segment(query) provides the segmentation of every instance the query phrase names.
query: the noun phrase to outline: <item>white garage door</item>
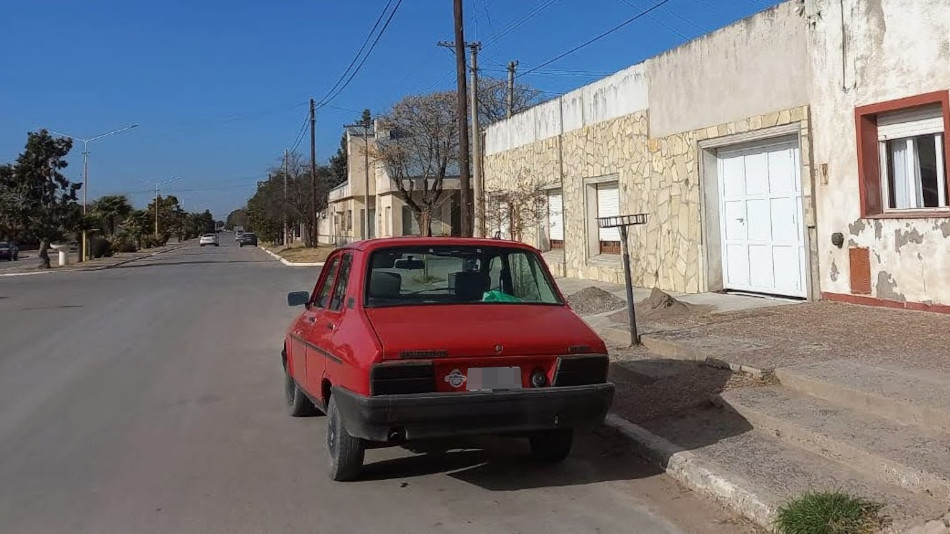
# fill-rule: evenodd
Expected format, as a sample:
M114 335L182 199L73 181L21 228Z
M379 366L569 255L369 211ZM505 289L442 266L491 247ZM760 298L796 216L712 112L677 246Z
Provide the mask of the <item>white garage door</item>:
M741 149L720 151L718 164L723 274L724 288L797 297L806 297L805 277L806 259L805 254L799 155L797 140L778 144L760 145Z
M549 240L564 241L563 212L562 190L556 189L548 192L548 216Z
M597 218L621 215L619 214L619 199L618 184L616 183L600 184L597 187ZM599 228L599 237L600 241L609 241L620 242L619 228Z

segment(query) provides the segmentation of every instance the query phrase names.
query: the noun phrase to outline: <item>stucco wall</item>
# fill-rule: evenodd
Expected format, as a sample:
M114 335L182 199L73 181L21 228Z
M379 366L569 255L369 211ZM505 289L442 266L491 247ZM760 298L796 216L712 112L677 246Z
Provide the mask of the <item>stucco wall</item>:
M950 88L950 2L943 0L844 0L844 40L838 1L814 0L815 11L809 13L811 92L815 165L827 164L827 180L817 179L819 261L822 292L851 294L849 247L870 248L871 296L896 301L950 304L950 218L908 219L861 219L854 113L856 107ZM841 231L845 237L845 245L841 250L831 244L831 235Z
M808 104L807 84L808 67L804 20L796 11L795 2L785 2L774 7L704 36L646 61L646 75L649 87L650 134L657 137L738 120L743 118Z

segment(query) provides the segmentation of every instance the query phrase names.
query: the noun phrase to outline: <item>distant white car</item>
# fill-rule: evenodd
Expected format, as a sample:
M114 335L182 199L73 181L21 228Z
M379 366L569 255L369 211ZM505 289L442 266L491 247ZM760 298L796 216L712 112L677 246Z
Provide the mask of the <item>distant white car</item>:
M218 236L214 233L209 233L202 235L199 239L199 245L201 246L210 245L219 246Z

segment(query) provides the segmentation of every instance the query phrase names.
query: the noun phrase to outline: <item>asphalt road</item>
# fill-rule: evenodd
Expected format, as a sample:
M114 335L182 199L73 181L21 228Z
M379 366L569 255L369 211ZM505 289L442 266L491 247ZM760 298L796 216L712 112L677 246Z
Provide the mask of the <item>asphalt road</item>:
M254 248L237 248L224 238L221 248L192 246L108 270L0 278L0 533L39 533L409 533L444 532L601 533L738 532L748 528L733 523L716 505L689 493L628 454L629 444L606 429L580 439L573 455L558 467L538 467L526 461L526 447L517 441L493 440L453 445L458 448L436 455L396 448L368 451L365 479L354 483L332 483L324 471L324 418L295 419L285 415L279 354L283 330L296 312L284 306L286 291L312 288L317 270L285 267Z

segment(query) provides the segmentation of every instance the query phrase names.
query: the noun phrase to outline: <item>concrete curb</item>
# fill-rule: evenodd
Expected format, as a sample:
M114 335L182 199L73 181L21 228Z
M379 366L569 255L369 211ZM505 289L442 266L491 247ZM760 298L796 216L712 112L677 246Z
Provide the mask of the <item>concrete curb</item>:
M726 369L747 374L757 378L768 378L773 375L773 371L729 362L716 357L710 356L703 351L688 345L675 342L659 336L645 334L640 336L641 342L647 349L658 355L673 359L699 361L715 367Z
M87 269L80 269L86 271L99 271L113 268L137 261L150 258L169 252L183 248L186 244L179 244L165 249L147 254L148 255L127 259L114 264L99 266Z
M737 514L755 523L767 531L772 531L776 508L768 501L775 502L775 499L760 495L748 489L752 485L740 477L707 462L694 453L681 448L612 412L606 417L605 424L616 429L633 441L637 454L661 467L669 475L688 488L710 496Z
M260 245L257 245L260 249L281 263L286 266L295 267L320 267L324 266L325 262L291 262L285 259L279 255Z

